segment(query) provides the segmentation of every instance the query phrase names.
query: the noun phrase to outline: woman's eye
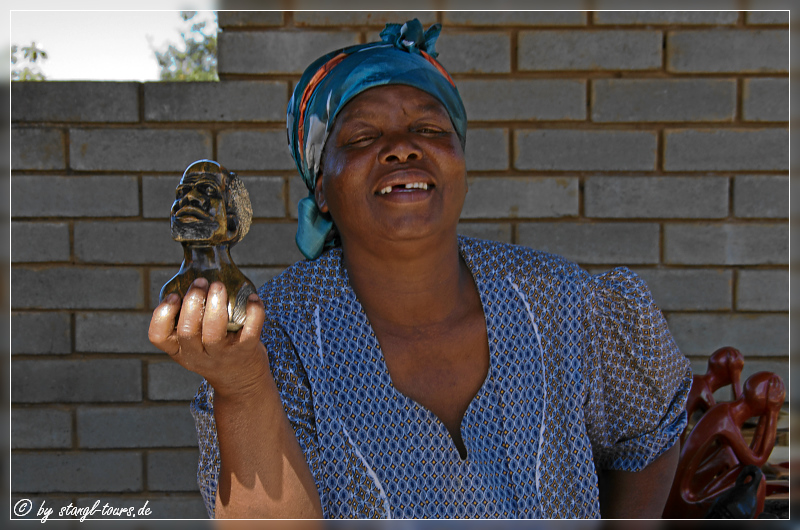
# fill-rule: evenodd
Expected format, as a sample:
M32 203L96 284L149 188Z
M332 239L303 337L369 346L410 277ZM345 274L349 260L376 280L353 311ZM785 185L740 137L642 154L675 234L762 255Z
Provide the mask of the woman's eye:
M347 145L357 145L364 144L372 140L374 137L370 135L364 135L362 136L357 136L347 142Z

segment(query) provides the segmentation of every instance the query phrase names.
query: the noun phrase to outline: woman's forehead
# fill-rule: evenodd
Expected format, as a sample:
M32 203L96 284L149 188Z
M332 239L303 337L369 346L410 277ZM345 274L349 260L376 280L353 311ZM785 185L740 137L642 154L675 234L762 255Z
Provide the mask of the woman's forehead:
M343 107L336 119L337 123L341 118L347 119L364 118L383 115L394 112L403 113L413 112L418 113L433 113L449 117L445 108L434 96L420 89L405 85L388 85L371 88L357 95Z

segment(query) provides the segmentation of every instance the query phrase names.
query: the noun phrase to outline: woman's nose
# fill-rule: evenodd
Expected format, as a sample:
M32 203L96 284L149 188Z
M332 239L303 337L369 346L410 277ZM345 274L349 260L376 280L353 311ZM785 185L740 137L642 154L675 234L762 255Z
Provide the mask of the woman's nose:
M422 158L422 150L412 137L410 133L398 133L384 136L383 140L385 145L381 152L381 162L386 163L404 163L411 160L418 160Z

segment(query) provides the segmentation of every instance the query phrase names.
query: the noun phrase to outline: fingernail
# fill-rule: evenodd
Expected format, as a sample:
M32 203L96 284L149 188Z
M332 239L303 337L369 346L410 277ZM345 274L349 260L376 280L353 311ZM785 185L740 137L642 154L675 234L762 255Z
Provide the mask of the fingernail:
M260 299L258 295L254 293L253 293L248 296L248 301L253 302L260 302Z
M180 296L176 293L170 293L165 300L166 303L172 305L170 304L175 304L179 302L180 298Z
M203 277L199 277L194 280L193 285L198 288L204 289L208 287L208 280Z

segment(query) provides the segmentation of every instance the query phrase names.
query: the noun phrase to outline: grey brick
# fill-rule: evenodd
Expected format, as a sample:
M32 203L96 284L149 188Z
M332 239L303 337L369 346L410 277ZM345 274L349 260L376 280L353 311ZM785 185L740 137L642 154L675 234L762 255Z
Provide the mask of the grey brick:
M286 115L286 109L288 89L286 82L278 81L227 81L218 83L154 82L144 84L144 104L145 120L158 122L173 121L255 122L260 121L275 121L284 122Z
M745 120L756 121L789 121L789 106L790 94L789 79L756 78L744 80L743 101L743 116Z
M71 332L70 317L69 313L53 312L12 312L10 320L11 324L11 354L66 354L71 353Z
M191 447L197 445L197 437L192 416L187 405L168 405L156 407L82 407L77 409L77 428L80 448L129 448L152 447Z
M655 169L657 142L655 133L643 131L610 131L588 130L539 129L535 130L518 130L515 134L515 154L514 167L523 170L619 170L630 171Z
M142 176L142 213L144 218L152 218L169 219L171 207L175 199L175 190L181 179L181 173L176 172L174 175Z
M69 360L19 360L11 362L11 403L80 402L121 402L138 401L142 400L141 375L141 361L129 359L94 359L81 361Z
M297 227L296 223L261 223L252 225L247 239L234 247L231 251L231 255L235 263L240 266L269 265L290 265L303 258L296 245L295 238Z
M470 237L507 243L512 243L512 238L511 225L506 223L471 223L460 222L458 225L458 234Z
M141 491L143 484L143 465L141 452L50 453L34 452L36 453L11 453L11 482L13 491L45 493L50 492L128 492Z
M15 127L11 127L11 170L47 170L62 169L66 167L64 135L61 130L54 129Z
M467 135L467 143L465 149L465 156L468 171L505 170L509 168L509 134L507 129L488 129L470 128Z
M88 263L181 263L183 256L182 246L171 238L169 222L143 221L108 221L106 222L80 222L75 224L74 233L75 256L78 260Z
M763 129L761 130L669 130L665 132L665 157L664 166L667 171L740 170L789 170L789 137L787 129Z
M62 409L43 408L11 408L11 449L37 449L48 448L55 449L72 447L72 421L70 412Z
M249 194L253 211L254 218L282 218L286 217L286 209L284 201L284 185L285 181L283 177L271 176L242 176L241 178Z
M168 362L148 363L148 398L156 401L192 400L202 380L201 376L184 368L175 362L169 361Z
M684 25L728 25L737 23L739 14L735 11L598 11L594 13L594 24L630 25L634 24L663 25L679 24Z
M70 134L70 164L73 169L82 170L172 171L182 172L193 161L212 158L212 142L210 133L206 131L185 129L178 130L154 129L71 129Z
M436 11L430 11L315 11L297 11L293 13L295 25L300 27L311 26L358 26L371 25L383 27L388 23L400 23L417 18L425 28L436 22Z
M326 52L359 43L359 32L297 32L275 31L237 31L235 32L220 32L218 39L218 70L220 74L271 74L284 73L297 74L302 73L307 66Z
M106 312L78 313L75 318L75 348L77 352L118 353L162 353L149 342L148 337L149 322L152 316L150 313Z
M542 177L468 177L469 190L462 212L463 219L486 218L533 218L577 216L579 212L579 184L577 178L558 177L554 178Z
M610 223L596 224L574 223L520 223L518 227L518 243L529 247L563 256L578 263L593 264L634 264L657 263L659 259L659 225L652 223Z
M79 82L71 81L67 82L49 81L45 83L12 83L11 88L11 122L19 121L74 122L139 122L138 101L138 83L130 82Z
M148 489L152 491L196 491L198 487L197 482L197 468L199 457L198 450L177 450L149 452L147 459L147 481Z
M309 195L309 191L305 184L300 177L297 175L289 179L289 213L292 219L298 219L297 208L298 202Z
M734 212L737 217L750 218L759 217L782 218L788 218L790 213L789 177L780 175L736 175L734 182Z
M257 26L255 27L268 26L279 26L283 25L284 13L279 11L233 11L221 10L217 12L218 20L218 24L219 28Z
M688 79L612 79L593 81L593 97L592 120L597 122L686 121L733 121L736 109L736 81L730 80L706 79L702 80Z
M648 70L661 68L662 36L661 31L623 30L585 31L561 30L543 30L541 31L520 31L518 43L518 68L522 71L530 70L541 71L566 70Z
M206 511L202 498L199 492L191 496L183 495L147 493L146 497L139 497L133 498L129 496L116 498L105 496L99 498L102 505L108 502L109 506L120 507L133 506L137 511L145 506L151 512L147 519L207 519L209 516ZM76 506L93 506L98 499L97 497L77 498ZM180 527L180 523L163 523L163 526L154 526L159 523L150 523L147 527L164 528ZM202 523L194 522L189 525L202 526ZM103 518L99 512L93 518ZM137 515L137 519L142 517Z
M218 133L218 160L227 168L233 171L258 170L280 170L295 169L294 162L287 147L286 133L284 129L279 130L235 130Z
M669 327L678 346L685 355L699 355L708 356L721 346L732 346L740 350L747 358L772 355L789 355L789 315L762 315L678 313L667 316Z
M669 224L664 227L664 248L665 262L673 264L689 264L693 265L706 264L743 265L766 264L789 264L789 229L788 224L781 224L711 224L707 225L691 224Z
M138 183L136 177L128 176L28 176L17 175L12 178L11 194L12 200L12 217L70 217L135 216L139 215Z
M436 43L436 49L440 55L438 59L449 73L509 73L511 69L511 48L510 35L505 32L482 32L454 33L444 34Z
M672 72L689 73L721 73L725 72L742 73L789 72L789 30L776 30L722 29L715 28L710 30L683 31L669 32L667 36L667 70Z
M585 183L584 194L585 215L589 217L606 218L723 218L728 216L728 179L724 177L698 177L600 176L588 178Z
M586 12L577 11L442 11L442 17L445 27L460 25L477 26L515 26L586 25ZM572 7L579 7L578 4ZM563 3L559 4L564 7Z
M42 262L65 261L69 260L70 254L69 226L65 223L53 223L11 222L11 262Z
M748 11L745 15L745 20L747 24L778 25L788 25L790 22L790 11L786 10L787 11Z
M586 95L585 82L581 80L560 80L539 79L535 80L467 80L459 81L458 88L470 121L501 120L584 120L586 116Z
M153 309L160 303L159 296L161 289L178 271L180 267L174 266L169 268L151 268L149 276L150 284L149 283L150 304L150 308Z
M789 311L790 307L789 300L789 283L790 275L789 270L739 270L738 273L736 304L736 308L741 311Z
M13 267L11 273L11 307L15 309L89 309L140 308L144 306L142 277L139 270L128 268L93 268L53 267L47 268Z
M651 290L653 297L659 308L665 311L701 311L730 310L732 306L733 280L733 272L728 270L702 269L637 269L636 271L645 281Z

